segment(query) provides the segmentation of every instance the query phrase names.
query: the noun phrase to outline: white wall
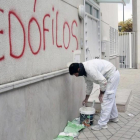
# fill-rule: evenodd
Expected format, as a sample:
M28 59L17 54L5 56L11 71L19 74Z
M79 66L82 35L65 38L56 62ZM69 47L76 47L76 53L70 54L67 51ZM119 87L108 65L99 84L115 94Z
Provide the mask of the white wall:
M110 43L110 27L112 27L116 29L117 31L118 29L118 4L114 3L102 3L100 4L101 12L101 30L102 34L101 39L102 40L106 41ZM110 50L109 45L107 45L108 49L107 47L107 51L106 53L102 53L102 58L107 60L114 64L118 69L119 67L119 56L116 56L110 57L109 48Z
M101 17L102 23L101 21L102 31L102 40L106 40L105 39L109 41L110 40L109 37L109 30L110 26L116 29L118 29L118 4L110 3L102 3L100 4L101 12Z
M2 84L27 78L62 69L66 68L67 63L73 61L73 50L80 49L79 42L80 38L83 37L82 31L83 25L80 19L79 21L77 7L78 9L79 4L83 3L83 0L71 1L69 5L67 2L69 1L55 0L42 0L38 1L34 0L28 1L30 0L13 0L12 2L7 0L0 0L0 8L2 9L0 13L0 30L3 30L3 34L0 34L0 84ZM47 16L44 21L44 28L43 25L43 20L46 14L50 14L50 17ZM38 23L38 26L35 20L30 19L34 17ZM58 11L58 21L56 19ZM49 31L44 31L45 29L49 29ZM34 9L34 4L35 6L35 12ZM31 48L29 47L31 43ZM43 48L45 44L45 49ZM58 22L58 25L55 23ZM69 43L69 47L67 47Z
M110 3L101 3L100 5L102 16L102 20L107 23L112 27L116 29L118 29L118 4Z

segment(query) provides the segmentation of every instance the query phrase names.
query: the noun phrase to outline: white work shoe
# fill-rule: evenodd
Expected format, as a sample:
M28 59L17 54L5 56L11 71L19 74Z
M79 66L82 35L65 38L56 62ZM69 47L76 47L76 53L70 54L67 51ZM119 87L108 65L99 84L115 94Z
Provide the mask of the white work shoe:
M113 118L115 119L110 119L109 122L113 122L116 123L120 120L117 118Z
M99 131L99 130L108 128L108 126L106 125L94 125L96 126L92 126L91 129L93 129L95 131Z

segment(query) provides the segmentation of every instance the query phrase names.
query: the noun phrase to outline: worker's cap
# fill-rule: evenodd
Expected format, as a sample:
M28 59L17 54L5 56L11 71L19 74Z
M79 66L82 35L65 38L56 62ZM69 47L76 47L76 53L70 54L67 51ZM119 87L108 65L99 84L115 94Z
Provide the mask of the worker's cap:
M80 63L72 63L69 67L69 71L70 75L74 75L73 74L78 72L79 64Z

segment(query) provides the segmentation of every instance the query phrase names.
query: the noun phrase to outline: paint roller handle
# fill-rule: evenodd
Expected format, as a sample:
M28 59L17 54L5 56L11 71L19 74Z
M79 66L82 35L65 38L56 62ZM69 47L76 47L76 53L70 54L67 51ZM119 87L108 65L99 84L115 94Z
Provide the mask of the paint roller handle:
M95 101L94 99L92 106L94 109Z

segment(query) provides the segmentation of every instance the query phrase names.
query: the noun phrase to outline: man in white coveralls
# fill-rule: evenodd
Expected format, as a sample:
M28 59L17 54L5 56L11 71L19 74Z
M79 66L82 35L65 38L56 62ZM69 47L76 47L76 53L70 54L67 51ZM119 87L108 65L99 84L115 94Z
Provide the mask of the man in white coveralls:
M81 63L72 63L69 67L69 71L70 75L75 75L76 77L80 76L84 76L85 81L86 85L86 96L83 102L83 104L85 104L86 106L89 97L92 91L93 87L93 83L99 84L100 85L100 89L99 100L101 103L101 113L100 118L98 122L98 125L94 125L92 128L92 129L97 131L103 128L107 128L107 125L108 121L114 122L118 122L118 111L116 105L115 97L117 88L119 83L120 76L119 72L113 64L105 60L99 59L95 59Z

